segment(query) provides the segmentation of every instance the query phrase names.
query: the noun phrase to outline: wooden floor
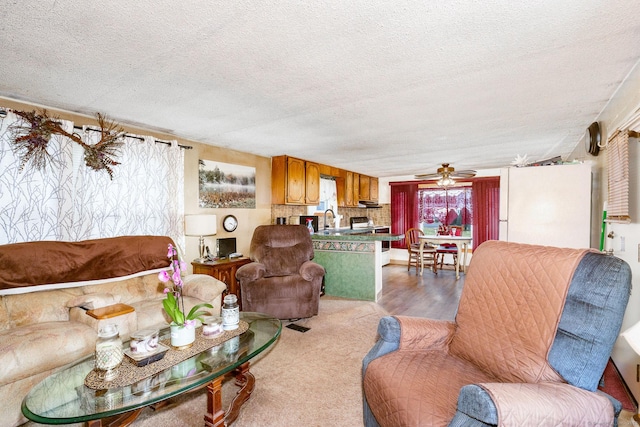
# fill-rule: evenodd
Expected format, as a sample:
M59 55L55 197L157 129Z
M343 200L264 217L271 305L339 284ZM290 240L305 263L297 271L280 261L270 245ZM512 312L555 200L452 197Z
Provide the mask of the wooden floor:
M425 269L423 276L417 275L414 267L407 271L407 265L390 264L382 268L383 278L382 294L378 301L379 305L392 315L404 315L446 320L454 320L465 276L461 274L460 279L456 280L454 269L439 270L436 276L429 270Z

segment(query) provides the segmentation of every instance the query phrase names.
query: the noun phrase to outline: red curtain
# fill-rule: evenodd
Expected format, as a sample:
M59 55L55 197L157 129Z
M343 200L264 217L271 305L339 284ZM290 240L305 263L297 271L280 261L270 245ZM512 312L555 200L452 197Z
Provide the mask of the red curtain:
M489 240L497 240L499 237L499 211L500 177L474 178L472 189L473 213L473 249L477 248L482 242Z
M391 183L391 232L395 234L404 234L410 228L418 226L418 210L417 201L418 187L417 183L399 183L397 184ZM405 248L405 241L393 241L391 247L400 249Z

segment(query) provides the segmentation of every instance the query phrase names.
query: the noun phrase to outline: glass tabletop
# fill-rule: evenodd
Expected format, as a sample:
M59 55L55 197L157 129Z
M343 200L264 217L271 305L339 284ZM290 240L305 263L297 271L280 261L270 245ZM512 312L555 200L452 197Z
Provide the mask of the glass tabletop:
M194 389L232 371L253 358L271 346L281 333L281 321L260 313L240 312L240 318L249 324L249 329L244 333L150 377L128 386L104 390L93 390L84 385L85 376L95 367L93 354L48 377L32 389L22 402L22 412L30 420L45 424L67 424L94 420L120 414L138 409ZM167 338L170 332L168 328L161 331L161 339Z

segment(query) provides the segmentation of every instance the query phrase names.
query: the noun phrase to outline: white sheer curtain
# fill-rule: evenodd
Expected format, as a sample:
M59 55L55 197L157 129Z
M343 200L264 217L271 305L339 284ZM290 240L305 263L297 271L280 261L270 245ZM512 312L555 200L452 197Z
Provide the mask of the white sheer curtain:
M72 202L70 193L64 189L64 184L70 181L69 169L65 166L71 162L71 147L67 138L54 135L47 146L51 157L44 172L34 168L28 163L20 170L21 160L15 152L11 143L12 133L10 127L18 122L19 118L11 112L4 118L0 119L0 244L40 240L57 240L71 224L72 217L69 208ZM60 121L67 132L74 128L72 122Z
M54 136L48 149L54 156L57 165L40 172L29 165L19 172L20 159L13 153L8 126L19 119L11 113L0 123L0 244L40 240L64 240L71 241L128 235L166 235L172 237L179 247L184 248L183 218L184 214L184 154L175 141L170 144L158 143L151 137L139 138L126 137L117 160L120 164L113 167L113 179L104 171L95 171L84 164L84 149L67 138ZM84 142L92 144L98 141L100 132L80 132ZM72 122L64 122L67 132L73 129Z

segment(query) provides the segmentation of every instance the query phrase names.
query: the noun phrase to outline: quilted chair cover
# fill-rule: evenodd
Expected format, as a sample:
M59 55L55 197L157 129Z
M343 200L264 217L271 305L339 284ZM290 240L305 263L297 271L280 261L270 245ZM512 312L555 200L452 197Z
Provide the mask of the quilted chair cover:
M622 260L593 251L557 248L493 241L489 241L476 248L465 282L455 322L398 316L382 318L378 328L380 338L363 361L364 418L365 426L499 426L616 425L621 406L619 402L599 391L597 387L620 329L631 288L630 267Z
M323 278L325 273L324 267L312 261L314 254L312 241L308 229L303 225L262 225L255 228L250 248L252 262L239 268L235 274L240 284L243 311L263 312L279 319L293 319L310 317L318 314L319 302Z

